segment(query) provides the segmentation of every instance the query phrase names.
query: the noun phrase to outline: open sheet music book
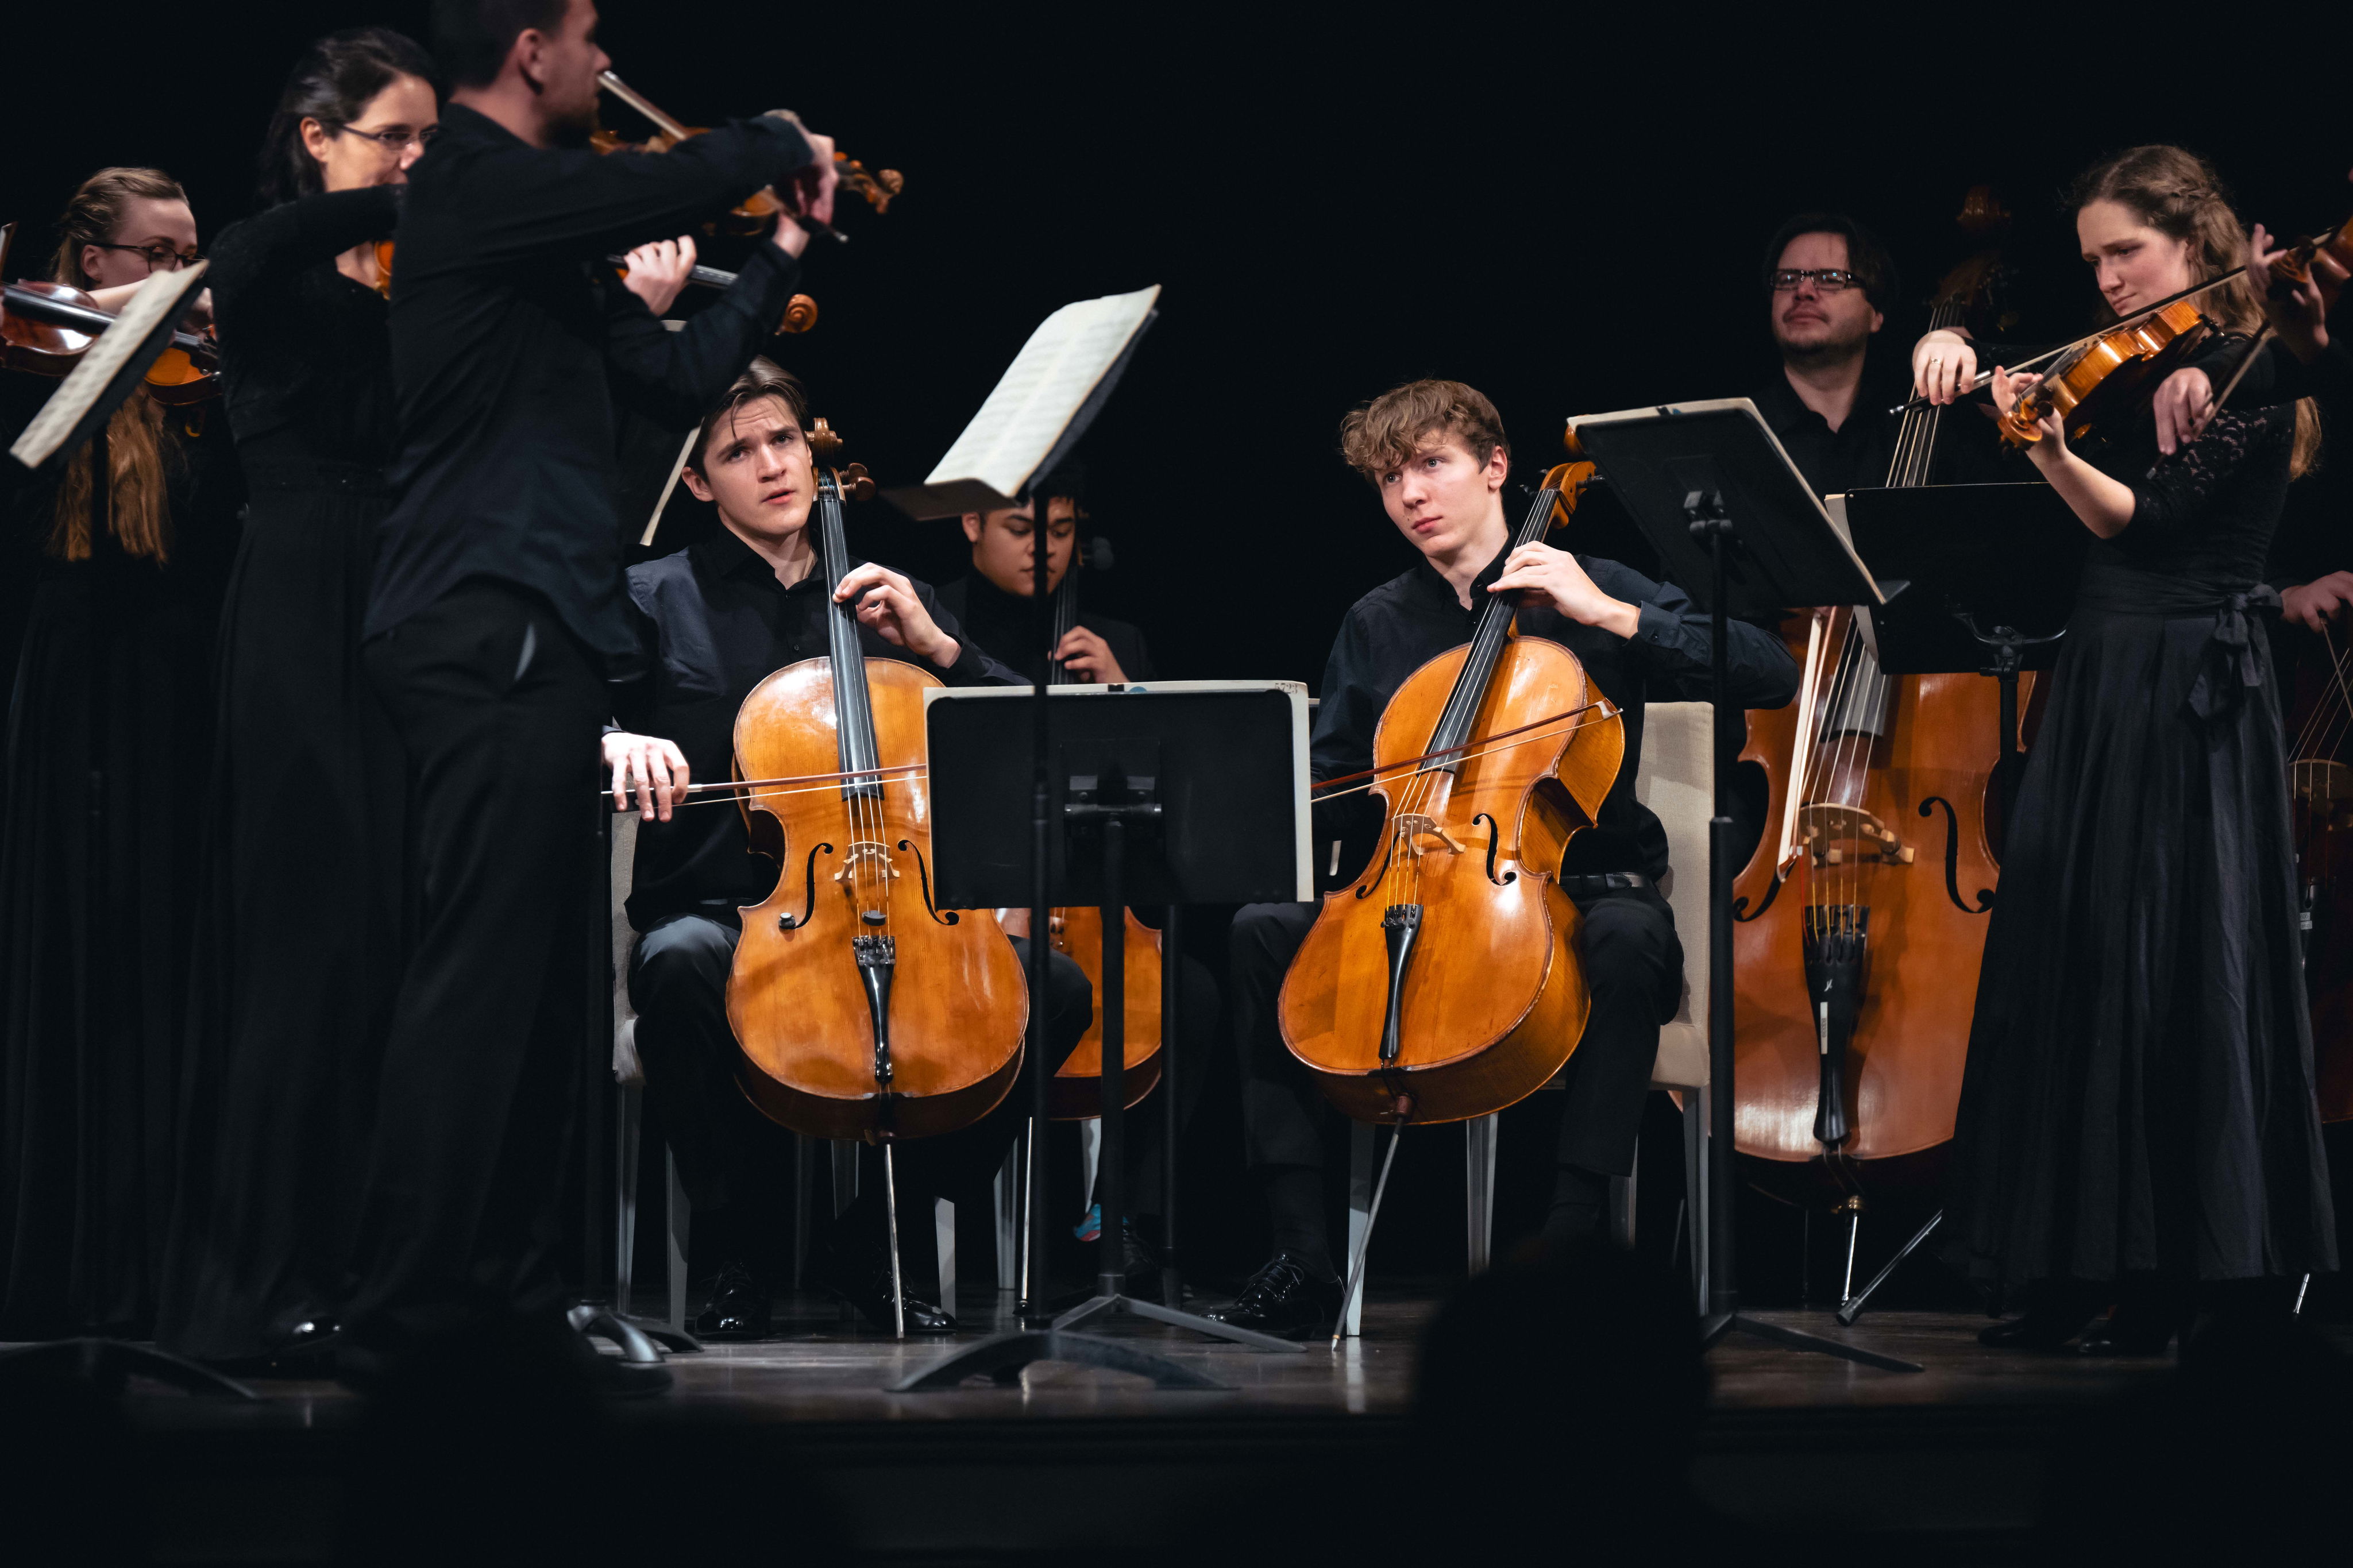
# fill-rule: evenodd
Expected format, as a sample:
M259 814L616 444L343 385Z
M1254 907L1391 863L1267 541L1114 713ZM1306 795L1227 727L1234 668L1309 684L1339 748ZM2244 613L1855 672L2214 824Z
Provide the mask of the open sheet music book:
M1056 310L1036 330L965 430L922 486L886 491L886 498L914 518L934 518L1015 504L1034 479L1066 458L1116 383L1143 332L1155 316L1156 285L1135 292L1076 302Z
M10 448L10 454L28 469L38 469L63 447L68 453L111 415L169 343L185 305L209 266L205 260L192 266L152 274L119 314L116 321L87 350Z

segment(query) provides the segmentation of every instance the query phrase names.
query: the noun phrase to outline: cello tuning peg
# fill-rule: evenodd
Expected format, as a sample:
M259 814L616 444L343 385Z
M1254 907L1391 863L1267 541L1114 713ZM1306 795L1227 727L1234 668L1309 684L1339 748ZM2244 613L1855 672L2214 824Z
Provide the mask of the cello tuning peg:
M840 477L845 494L853 500L864 501L872 499L876 487L862 464L852 464L843 470Z

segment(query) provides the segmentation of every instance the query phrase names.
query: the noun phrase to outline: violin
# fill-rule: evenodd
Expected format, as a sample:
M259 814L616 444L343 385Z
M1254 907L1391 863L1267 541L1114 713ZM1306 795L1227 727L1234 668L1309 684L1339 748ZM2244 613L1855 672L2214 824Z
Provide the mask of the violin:
M818 308L813 298L802 292L792 296L776 331L780 334L797 334L812 330L818 321ZM731 289L738 279L739 274L698 264L690 271L689 285L718 289ZM389 300L395 241L386 239L375 242L378 272L377 291ZM607 260L617 268L617 275L626 278L629 272L625 256L607 256Z
M942 684L936 675L896 659L864 657L853 606L830 598L849 567L843 526L845 496L870 497L872 481L856 466L819 471L815 506L822 579L828 591L828 656L786 666L764 679L743 701L733 728L734 770L740 779L833 773L837 781L816 789L745 795L741 804L754 848L779 860L784 871L766 900L745 910L726 994L740 1085L763 1113L797 1132L839 1141L892 1142L953 1132L988 1113L1011 1089L1022 1063L1029 1000L1021 963L990 913L939 910L932 896L923 693ZM820 459L837 455L840 440L819 420L808 439Z
M2100 424L2115 425L2147 405L2165 379L2183 364L2220 327L2188 299L2180 298L2065 350L1997 424L2003 443L2021 448L2040 441L2042 420L2056 413L2072 441L2080 441Z
M1558 869L1572 837L1592 824L1624 760L1623 722L1566 647L1517 634L1508 596L1495 596L1481 610L1471 643L1436 657L1409 677L1387 704L1375 736L1375 793L1385 804L1382 835L1369 866L1354 886L1330 893L1283 981L1278 1005L1282 1038L1334 1103L1353 1119L1375 1123L1443 1122L1484 1116L1525 1098L1557 1073L1580 1041L1590 1006L1578 946L1581 915L1558 883ZM1514 538L1514 547L1538 541L1591 473L1589 463L1552 470ZM1511 745L1482 744L1505 732L1530 731Z
M1762 1162L1760 1184L1778 1197L1859 1219L1872 1196L1933 1183L1939 1163L1932 1154L1952 1138L1992 888L1998 877L2000 731L1998 688L1977 674L1891 675L1881 668L1864 621L1852 607L1818 608L1792 629L1803 674L1796 704L1750 715L1751 741L1741 760L1766 774L1768 835L1736 879L1736 1152ZM1960 226L1984 247L1951 269L1930 301L1931 331L2000 311L2001 237L2009 216L1982 186L1965 200ZM1926 485L1944 409L1926 404L1905 414L1886 481L1893 489Z
M592 133L591 145L601 153L621 151L666 152L708 128L683 126L621 80L608 69L599 74L599 86L634 110L657 129L655 135L643 143L631 143L601 128ZM778 214L788 214L821 237L838 240L843 237L828 226L804 216L797 204L790 203L768 186L746 198L728 214L727 232L748 235L764 234L773 227ZM834 156L839 188L862 197L878 215L887 211L891 203L904 188L903 174L892 168L871 173L861 163L837 151ZM715 221L705 226L716 232L723 226Z
M1132 910L1126 910L1124 933L1125 976L1124 1110L1138 1104L1159 1081L1161 1071L1161 981L1164 958L1161 933L1145 927ZM1084 1120L1101 1115L1102 1020L1099 1012L1049 1083L1050 1116L1055 1120ZM1094 906L1071 906L1050 910L1049 934L1052 947L1080 965L1095 994L1102 995L1103 942L1101 910ZM1054 631L1049 648L1049 684L1079 684L1050 653L1078 623L1078 569L1109 570L1113 559L1109 541L1099 537L1080 545L1056 592Z
M61 283L24 279L0 287L0 362L6 369L52 377L68 375L89 348L117 319L85 291ZM164 405L178 407L201 402L219 394L217 343L212 334L174 330L170 343L145 374L148 393ZM15 225L0 226L0 261L5 259Z

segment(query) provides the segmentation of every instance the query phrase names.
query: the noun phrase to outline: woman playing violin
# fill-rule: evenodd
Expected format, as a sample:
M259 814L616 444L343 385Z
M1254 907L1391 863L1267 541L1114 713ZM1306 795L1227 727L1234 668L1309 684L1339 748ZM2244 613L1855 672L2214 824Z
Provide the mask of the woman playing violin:
M152 1318L169 1212L173 1121L202 816L187 774L209 754L212 704L208 680L215 620L236 539L237 490L223 422L208 404L170 409L140 389L66 466L61 481L24 486L8 506L14 545L37 565L9 715L5 775L0 791L0 1339L145 1330ZM198 258L197 226L182 187L158 169L103 169L79 185L63 215L50 277L116 305L153 271L174 270ZM12 436L58 385L47 378L12 376L0 390Z
M2228 409L2200 427L2198 387L2176 377L2138 422L2110 418L2094 444L2076 443L2059 416L2042 419L2026 454L2094 537L2017 806L1979 987L1955 1148L1952 1202L1976 1270L2030 1293L2027 1315L1987 1331L1987 1342L2053 1349L2076 1337L2104 1305L2116 1309L2083 1348L2147 1354L2165 1348L2200 1294L2224 1310L2284 1311L2297 1275L2335 1267L2333 1225L2300 969L2283 740L2268 645L2254 619L2279 604L2261 575L2291 478L2312 459L2308 411L2274 404L2252 374ZM2247 242L2211 167L2175 147L2142 147L2087 171L2072 194L2082 252L2109 308L2123 317L2238 265ZM1947 402L1987 357L1954 333L1935 332L1915 351L1920 389ZM2227 330L2200 368L2225 379L2259 320L2254 293L2235 282L2201 298ZM2039 381L1996 366L1991 392L2006 416Z

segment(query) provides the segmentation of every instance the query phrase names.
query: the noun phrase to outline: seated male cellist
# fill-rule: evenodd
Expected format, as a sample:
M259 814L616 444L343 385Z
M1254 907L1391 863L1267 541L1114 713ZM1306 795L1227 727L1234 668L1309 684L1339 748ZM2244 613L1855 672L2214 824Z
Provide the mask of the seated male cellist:
M621 722L603 742L617 802L629 790L641 814L628 913L638 937L628 974L649 1101L674 1152L699 1233L723 1261L698 1331L737 1338L766 1332L770 1288L791 1224L785 1195L790 1142L738 1089L724 995L740 928L739 907L758 904L774 887L779 867L754 851L734 803L690 803L681 793L691 781L728 778L735 716L748 692L773 670L828 653L828 611L810 522L817 489L806 394L797 380L770 362L756 358L702 423L681 478L695 497L715 504L722 528L712 539L628 570L628 595L650 667L638 681L615 687ZM865 654L919 664L953 685L1025 683L966 638L929 586L873 563L854 563L835 597L858 603ZM964 1131L899 1145L898 1181L902 1218L928 1208L920 1199L985 1189L1016 1130L1023 1096L1018 1092ZM886 1224L879 1178L869 1178L818 1249L819 1279L880 1328L892 1324ZM1060 1059L1092 1021L1092 987L1069 958L1050 953L1048 1043ZM955 1326L950 1313L909 1293L904 1310L910 1330L940 1332Z
M1710 623L1678 586L1653 581L1620 563L1533 543L1513 552L1504 492L1512 458L1500 416L1485 395L1456 381L1421 380L1394 389L1349 415L1341 426L1344 458L1371 483L1389 521L1423 559L1358 600L1345 617L1327 663L1311 745L1311 770L1320 781L1371 768L1376 728L1391 696L1418 667L1470 639L1478 612L1493 594L1517 594L1519 634L1557 641L1581 660L1596 689L1624 710L1624 765L1591 827L1571 839L1561 883L1584 915L1582 957L1592 1001L1588 1025L1567 1066L1548 1236L1566 1238L1597 1229L1609 1176L1630 1173L1661 1025L1680 1005L1683 955L1657 880L1667 871L1666 841L1657 819L1633 797L1646 699L1702 699L1708 695ZM1217 1318L1293 1339L1330 1331L1342 1289L1328 1236L1323 1173L1326 1110L1320 1092L1281 1039L1276 999L1282 978L1319 912L1313 903L1246 905L1232 925L1229 987L1241 1068L1246 1154L1269 1204L1275 1253ZM1735 621L1728 652L1730 696L1744 708L1778 708L1794 696L1799 670L1777 637Z

